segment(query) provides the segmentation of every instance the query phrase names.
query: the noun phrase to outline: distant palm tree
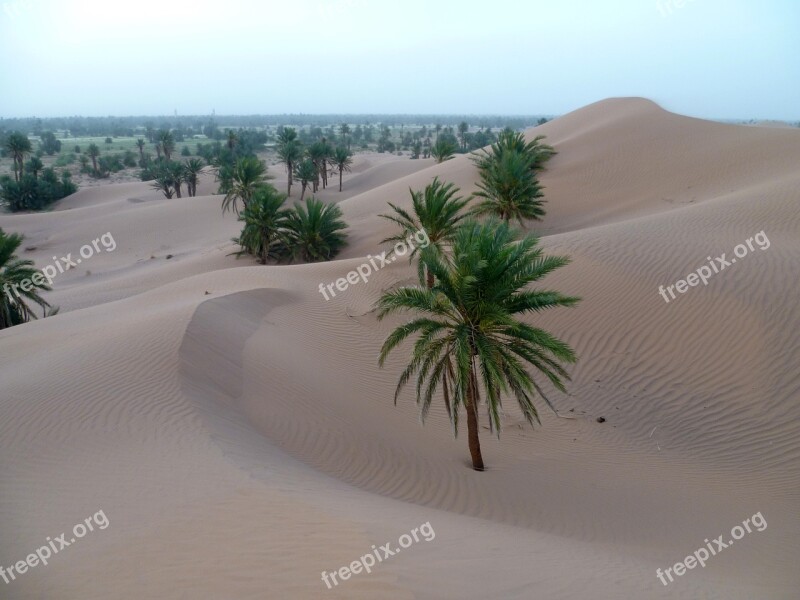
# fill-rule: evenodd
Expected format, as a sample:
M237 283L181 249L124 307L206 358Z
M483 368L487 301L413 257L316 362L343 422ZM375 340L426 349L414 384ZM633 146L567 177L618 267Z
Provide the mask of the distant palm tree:
M275 255L278 243L282 238L283 232L290 210L282 208L286 196L279 193L272 185L267 184L260 187L255 193L251 201L244 209L239 218L245 224L238 241L244 251L257 257L265 265L269 257Z
M173 162L171 161L166 164L166 169L168 173L171 184L178 199L182 197L181 190L181 186L185 177L185 166L179 162Z
M19 259L15 253L24 239L20 234L7 234L0 228L0 291L0 329L6 328L38 318L29 305L29 301L39 305L45 314L50 305L40 296L40 292L52 290L40 272L34 268L34 261L25 259ZM28 291L22 288L23 283Z
M288 174L287 195L291 195L291 189L293 182L294 169L298 163L302 160L303 152L300 143L297 139L297 135L296 130L289 128L284 128L279 134L276 148L279 161L285 165Z
M474 215L494 215L508 222L512 219L516 219L524 227L524 220L539 220L545 215L543 194L534 170L532 168L532 156L515 151L506 151L479 169L480 182L476 185L479 189L475 196L485 199L474 207Z
M300 202L302 202L307 189L310 183L311 183L317 178L317 170L314 162L310 159L305 159L296 166L296 176L301 184L301 191Z
M164 129L159 131L158 136L159 141L162 150L167 161L171 160L171 155L175 148L175 142L172 133L168 130Z
M330 260L336 256L346 244L346 237L343 231L348 227L342 219L342 211L336 204L325 204L312 196L305 201L305 205L296 202L294 208L287 217L286 229L287 235L287 244L293 256L298 257L306 262L314 262Z
M335 148L331 158L333 165L338 169L339 177L339 191L342 192L342 176L345 171L350 172L353 162L352 155L347 148L346 148L340 146Z
M34 179L38 179L39 172L44 168L44 165L40 158L36 156L32 156L26 165L26 170L30 172L33 175Z
M239 213L237 202L240 198L245 208L257 189L269 179L264 162L253 156L246 156L238 159L231 172L231 181L230 188L223 200L222 205L223 214L232 208L234 212Z
M441 163L450 159L453 158L455 151L455 147L445 138L437 138L436 142L431 147L430 153L437 163Z
M19 182L24 170L24 162L25 156L31 152L32 147L29 138L24 134L18 131L13 131L7 138L5 142L5 147L8 153L12 157L15 181Z
M86 154L91 158L93 166L93 170L94 174L98 174L97 163L97 159L100 155L100 150L96 143L92 143L87 147Z
M319 186L321 176L324 182L325 175L322 174L327 168L327 156L328 152L325 144L320 141L312 143L307 149L306 153L308 157L314 164L316 168L316 176L312 184L312 191L317 193Z
M138 148L140 156L140 162L144 164L144 157L143 150L145 146L145 142L142 138L138 138L136 142L136 144Z
M187 192L190 197L196 196L197 186L200 174L205 165L202 159L196 158L186 159L183 166L184 174L184 180L187 185Z
M348 151L350 148L350 138L349 140L350 128L347 123L342 123L339 128L341 138L342 142L347 144Z
M529 289L529 285L569 262L567 257L544 257L536 237L530 235L520 238L507 224L492 221L485 223L467 222L460 227L453 240L452 258L425 252L421 257L438 281L433 289L402 287L385 292L377 304L379 320L397 312L412 312L415 317L395 329L386 339L379 354L379 365L383 367L390 352L411 336L417 335L410 362L401 375L395 393L395 404L402 388L416 374L417 403L424 423L437 388L441 385L446 409L457 436L460 409L464 407L467 417L468 443L474 470L484 471L479 435L478 410L482 393L485 397L490 431L500 432L501 394L513 394L528 423L540 422L532 397L538 394L552 408L541 387L526 369L526 363L546 377L555 388L564 393L569 376L561 363L575 363L576 357L569 345L545 331L519 320L520 316L560 306L574 306L579 299L548 290Z
M436 177L433 182L420 191L410 190L412 205L410 212L391 203L388 203L395 213L380 216L398 225L400 229L398 233L381 241L381 244L406 242L409 237L422 230L426 232L429 241L428 248L440 254L445 251L445 247L455 234L459 225L469 215L464 209L470 200L456 195L460 190L451 183L443 183ZM427 288L432 288L434 284L433 274L429 270L426 275ZM409 255L410 262L423 249L416 245ZM420 259L418 265L421 281L425 263Z
M227 132L227 141L226 143L229 150L232 151L238 142L238 137L235 131L230 128Z
M467 149L467 133L469 129L469 125L466 121L462 121L458 126L459 138L461 142L462 149L465 153Z

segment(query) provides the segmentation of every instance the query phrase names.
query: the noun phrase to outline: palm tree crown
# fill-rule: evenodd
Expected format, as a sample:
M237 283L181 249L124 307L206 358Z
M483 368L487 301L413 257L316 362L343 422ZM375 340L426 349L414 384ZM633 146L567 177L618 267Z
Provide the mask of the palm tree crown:
M45 312L50 305L40 296L39 292L52 290L40 272L34 268L34 261L25 259L19 259L15 254L24 239L20 234L7 234L0 228L0 329L23 323L37 318L28 302L37 303ZM28 291L21 287L23 283L27 283Z
M545 213L543 206L543 194L532 165L533 158L530 154L513 151L505 151L485 163L479 170L480 181L478 185L479 190L475 196L485 199L474 208L475 215L494 215L508 222L512 219L516 219L520 225L524 225L524 220L540 220Z
M470 200L456 195L460 190L451 183L443 183L436 177L433 182L420 191L409 190L412 198L412 207L410 212L389 202L394 213L380 216L398 225L400 231L395 235L385 239L380 243L402 243L420 230L424 230L427 234L429 242L428 248L441 254L445 250L444 245L455 233L459 224L468 214L462 210ZM408 256L411 261L422 248L415 246ZM428 288L433 286L432 273L428 272ZM421 272L424 264L421 260L418 264Z
M239 213L237 202L240 198L245 208L257 189L269 179L264 162L253 156L247 156L239 159L233 168L231 174L231 185L222 203L223 214L232 208L234 212Z
M501 394L513 394L527 421L532 424L540 421L532 398L537 393L552 408L540 385L526 369L526 363L546 377L557 390L564 391L569 376L561 363L575 363L575 354L567 344L545 331L521 321L518 317L554 307L575 305L579 298L564 296L555 291L532 289L527 286L569 262L566 257L544 256L535 236L521 237L505 223L492 219L485 223L470 221L463 224L453 238L451 257L423 252L421 259L435 276L436 284L431 290L421 287L402 287L385 292L377 304L379 320L399 311L415 313L413 319L395 329L385 340L379 355L379 365L383 366L390 352L411 336L416 336L411 361L400 376L395 395L395 403L402 388L416 375L416 392L423 422L428 413L434 395L441 384L446 409L457 436L460 408L464 408L467 414L468 438L473 468L480 471L484 468L478 432L478 404L484 395L490 430L500 433Z
M348 227L342 219L342 211L336 204L325 204L312 196L306 200L305 205L296 203L294 209L287 218L287 243L292 253L307 262L316 262L330 259L337 255L346 244L346 237L343 231Z

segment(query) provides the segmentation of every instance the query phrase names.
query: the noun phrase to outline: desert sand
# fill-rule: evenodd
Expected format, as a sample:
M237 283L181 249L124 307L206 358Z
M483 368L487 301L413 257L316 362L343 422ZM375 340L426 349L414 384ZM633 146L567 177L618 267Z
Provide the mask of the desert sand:
M585 298L578 306L530 318L574 346L579 357L567 395L553 395L561 419L540 404L543 425L532 430L508 401L501 438L481 432L487 472L471 471L465 433L454 440L441 402L421 427L411 389L392 405L403 353L377 368L377 351L395 321L377 322L371 307L386 287L413 280L414 269L399 261L326 303L318 283L334 281L381 250L379 243L393 228L377 216L437 176L473 192L477 170L466 155L436 166L429 160L356 165L342 192L326 190L325 201L339 201L349 226L349 246L337 261L313 265L265 266L233 256L236 217L222 214L212 175L205 177L196 197L167 200L145 183L124 183L83 189L46 214L0 215L0 228L26 234L24 255L41 266L110 231L118 246L57 277L48 300L62 308L59 315L0 332L0 562L8 567L101 509L110 522L0 589L0 598L77 600L204 599L651 599L797 599L800 522L800 315L796 288L800 272L800 130L724 125L673 114L642 98L598 102L534 129L559 151L542 175L548 213L535 227L547 252L571 255L573 263L547 278L545 286ZM763 230L771 244L666 304L657 286L668 285ZM437 535L328 590L320 572L336 570L428 521ZM759 511L768 524L664 587L655 570L668 568Z

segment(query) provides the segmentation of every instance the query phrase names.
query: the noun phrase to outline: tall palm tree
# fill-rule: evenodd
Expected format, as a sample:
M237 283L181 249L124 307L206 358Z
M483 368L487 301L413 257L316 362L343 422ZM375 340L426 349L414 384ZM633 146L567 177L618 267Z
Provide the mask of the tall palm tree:
M296 166L296 175L301 184L301 191L300 202L302 202L307 189L310 183L311 183L317 178L317 170L314 162L310 159L305 159Z
M267 184L260 187L255 193L251 201L244 209L238 219L245 223L238 241L244 251L257 257L265 265L269 257L275 254L277 243L281 240L290 210L281 208L287 196L281 194L271 185Z
M235 131L230 128L227 132L227 139L226 143L229 150L232 151L238 142L238 137Z
M508 222L512 219L516 219L524 227L524 220L539 220L545 215L543 194L534 170L532 168L532 155L515 151L504 151L499 157L495 154L492 160L479 170L480 182L476 185L479 189L475 196L485 199L474 208L475 215L494 215Z
M347 149L350 150L350 138L349 140L350 128L347 123L342 123L339 128L341 138L342 142L347 144Z
M342 176L345 171L350 172L353 163L352 156L348 149L340 146L337 146L333 152L331 159L333 165L337 168L339 175L339 191L342 192Z
M192 158L186 160L183 165L184 175L184 180L187 185L187 192L190 197L196 196L197 186L200 174L205 165L201 158Z
M31 152L32 147L29 138L24 134L18 131L14 131L6 138L5 147L8 153L12 157L15 179L18 183L23 173L25 156Z
M169 130L163 129L159 131L158 137L161 148L167 161L171 160L171 155L175 148L175 142L172 134Z
M454 157L455 147L445 138L437 138L436 142L431 147L430 151L431 155L436 161L436 163L441 163Z
M291 189L293 181L294 170L296 166L302 159L303 153L301 145L297 138L296 130L292 128L284 128L279 134L276 148L279 161L285 165L288 174L287 195L291 195Z
M167 171L173 188L178 199L182 197L181 186L185 177L185 166L179 162L171 162L166 163L166 171Z
M342 232L348 227L342 219L342 211L336 204L325 204L312 196L305 201L305 205L296 202L293 210L288 214L286 226L287 243L293 256L298 257L307 262L315 262L329 260L335 257L346 244L346 235Z
M222 205L223 214L232 208L234 212L239 213L237 202L240 198L245 208L246 208L255 191L269 179L264 162L253 156L246 156L238 159L231 172L231 181L230 188L223 200Z
M136 144L138 148L140 156L140 160L143 164L144 162L144 156L143 151L145 144L144 140L142 138L138 138L136 142Z
M441 254L454 235L460 223L468 214L463 210L470 200L456 195L460 190L451 183L443 183L437 178L422 190L410 190L412 201L411 212L388 202L394 213L380 216L398 225L400 230L397 234L383 240L380 244L405 242L411 236L422 230L426 231L429 241L428 248ZM428 271L426 275L427 288L432 288L434 284L432 271ZM416 245L408 256L412 260L422 249ZM418 263L421 281L424 263L421 259Z
M100 150L97 144L93 143L88 146L86 151L87 155L91 158L93 166L93 170L94 174L98 174L97 163L97 159L100 155Z
M312 184L312 191L315 192L318 190L321 176L324 182L325 175L322 172L327 170L327 146L320 141L316 141L307 148L306 153L308 157L314 164L316 168L316 176Z
M467 133L469 129L469 125L466 121L462 121L458 126L459 137L462 147L462 151L466 152L467 146Z
M544 256L535 236L520 237L505 223L492 220L486 223L468 222L460 227L453 240L452 258L425 252L422 256L437 282L433 289L402 287L385 292L377 304L379 319L401 311L414 313L414 318L394 330L386 339L379 354L379 364L382 368L390 352L410 336L417 336L410 362L401 375L395 393L395 402L404 385L416 375L417 400L424 423L437 388L441 385L446 409L456 436L460 411L463 406L467 416L468 442L474 470L484 470L478 427L478 407L484 395L490 429L500 434L501 394L513 394L528 423L540 422L532 396L538 395L552 408L541 387L525 367L529 364L562 393L569 376L562 363L575 363L576 357L569 345L543 330L523 322L519 317L554 307L575 305L579 299L548 290L530 289L529 285L569 262L567 257Z
M41 307L44 314L50 306L40 295L40 291L49 291L51 288L38 270L34 268L34 261L25 259L19 259L15 253L24 239L20 234L7 234L0 228L0 291L0 329L23 323L37 318L29 304L33 302ZM22 288L23 283L28 291Z

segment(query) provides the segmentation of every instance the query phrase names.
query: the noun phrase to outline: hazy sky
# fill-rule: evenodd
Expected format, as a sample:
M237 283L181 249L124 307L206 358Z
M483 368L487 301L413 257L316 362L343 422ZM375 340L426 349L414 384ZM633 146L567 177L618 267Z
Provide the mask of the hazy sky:
M297 0L283 1L61 0L0 0L0 116L128 115L185 114L330 113L561 114L606 97L643 95L676 112L710 118L800 119L800 0L481 0Z

